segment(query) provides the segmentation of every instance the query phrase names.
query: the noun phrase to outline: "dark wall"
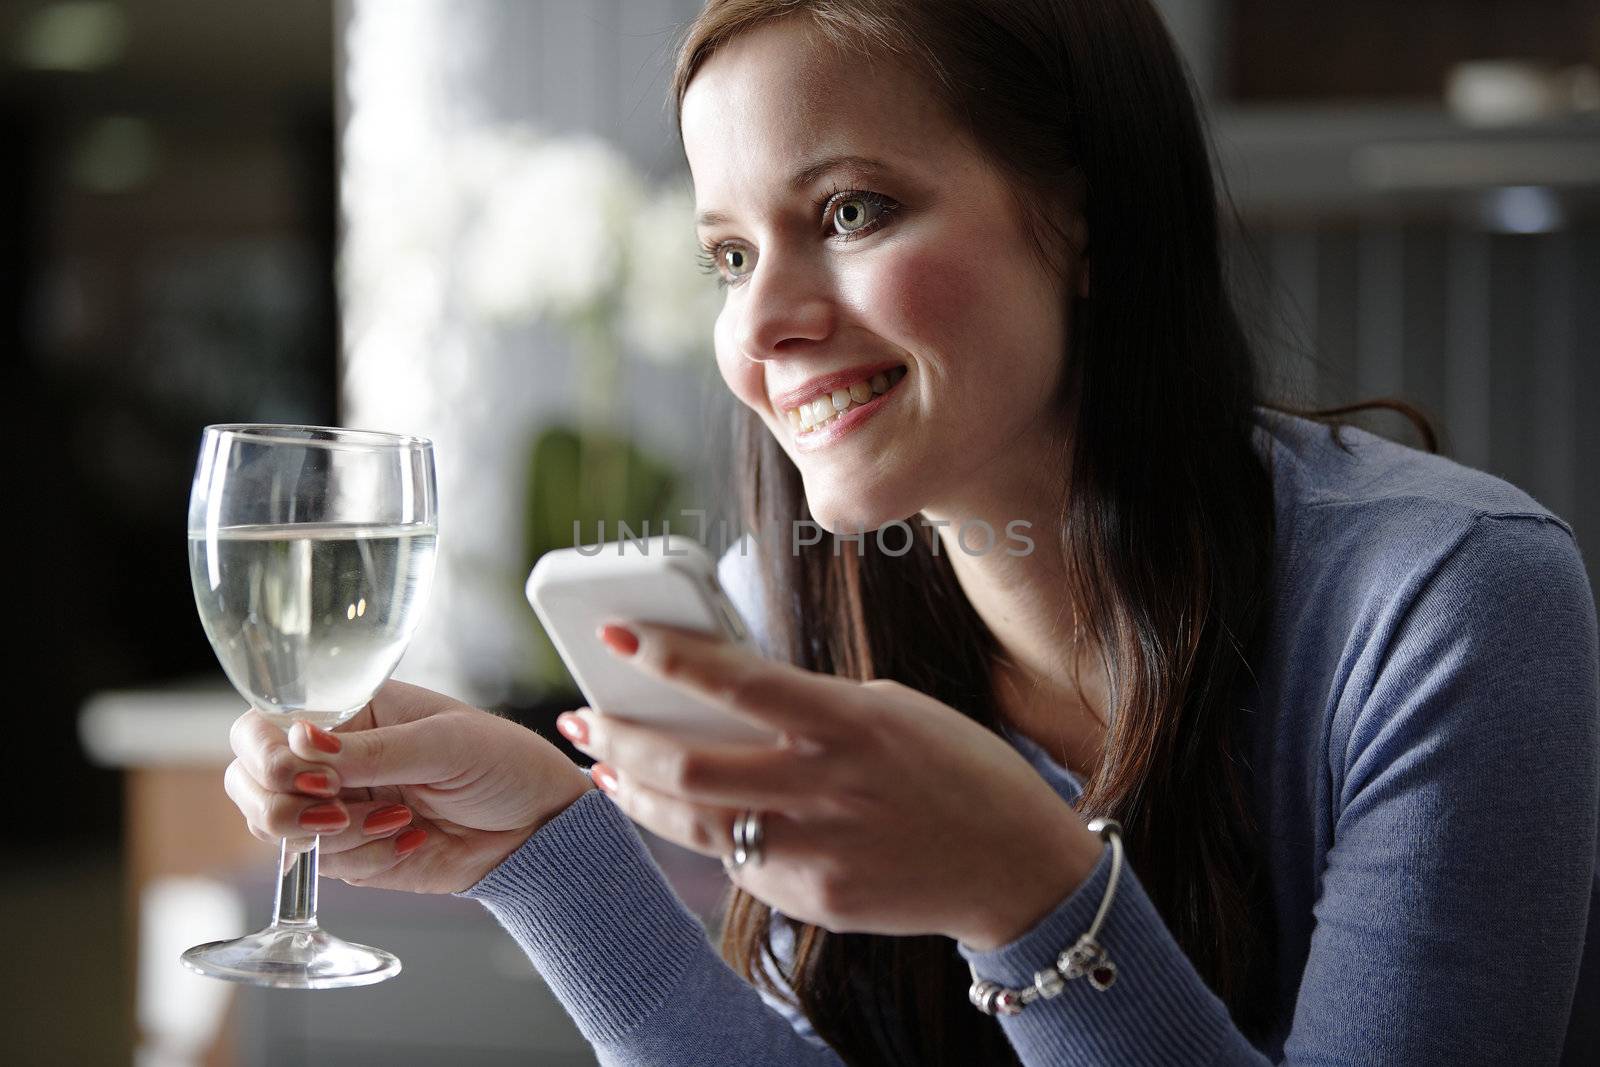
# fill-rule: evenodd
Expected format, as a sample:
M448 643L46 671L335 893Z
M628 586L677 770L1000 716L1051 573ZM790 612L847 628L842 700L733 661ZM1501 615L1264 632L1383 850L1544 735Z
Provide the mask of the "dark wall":
M1223 88L1233 100L1254 101L1393 97L1438 98L1452 66L1461 61L1510 57L1539 59L1563 65L1600 60L1600 7L1591 0L1346 0L1332 5L1318 0L1230 0L1225 33L1227 61Z
M25 845L114 844L120 827L120 776L86 763L76 721L85 699L97 691L221 674L197 618L183 548L187 497L202 426L223 421L335 422L337 330L333 272L336 211L330 11L320 3L233 12L243 18L298 18L306 51L266 82L227 75L250 33L247 24L226 38L200 31L187 43L155 3L129 3L129 55L102 71L67 72L6 69L0 81L0 338L6 354L10 501L20 520L10 523L19 603L8 661L14 707L3 788L8 810L49 816L13 819L9 837ZM294 34L275 30L286 51Z

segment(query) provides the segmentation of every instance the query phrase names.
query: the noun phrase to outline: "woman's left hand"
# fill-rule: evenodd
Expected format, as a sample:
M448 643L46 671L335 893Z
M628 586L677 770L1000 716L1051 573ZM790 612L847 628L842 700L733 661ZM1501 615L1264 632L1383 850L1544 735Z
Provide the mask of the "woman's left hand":
M665 626L630 622L626 630L607 626L607 646L628 662L749 721L784 733L786 744L773 746L697 741L585 708L562 716L557 725L580 750L598 760L592 777L633 820L668 840L712 857L731 853L733 820L745 808L762 812L764 860L731 873L737 885L784 914L835 931L903 935L938 932L981 952L1011 942L1044 917L1088 877L1104 847L1079 816L1009 743L950 707L893 680L856 682L769 660L720 638ZM626 653L628 631L637 637L637 650Z

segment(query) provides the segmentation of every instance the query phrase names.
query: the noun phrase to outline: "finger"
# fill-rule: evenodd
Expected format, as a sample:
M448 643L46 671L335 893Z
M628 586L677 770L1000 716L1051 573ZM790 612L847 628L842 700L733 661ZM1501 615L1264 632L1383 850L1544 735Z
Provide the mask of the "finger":
M338 854L356 849L373 842L393 838L415 822L415 814L408 806L385 800L345 803L350 818L344 829L325 833L321 838L321 851L327 855Z
M339 789L338 775L313 755L295 753L288 744L283 730L274 725L253 708L235 720L230 729L230 744L237 758L254 781L270 791L287 792L299 790L314 792L314 778L298 779L302 775L329 774L328 784L320 791L330 796Z
M324 876L340 878L350 884L357 885L376 878L398 866L416 853L428 841L429 833L421 827L412 827L391 838L371 840L343 852L329 855L320 864L320 871Z
M370 701L342 728L353 731L416 721L435 715L448 708L465 707L462 703L435 691L389 678L380 688Z
M656 791L631 779L626 779L612 767L602 763L593 767L593 780L632 820L663 838L704 855L714 857L732 852L732 823L737 812L727 809L694 803Z
M262 825L271 793L260 786L245 769L241 760L235 758L224 771L224 789L229 798L242 814L251 833L263 842L274 842L278 839L264 829Z
M253 832L264 840L275 840L308 832L319 832L318 826L343 825L332 817L329 811L343 812L343 806L334 798L316 798L297 793L281 793L266 789L252 778L240 760L236 759L229 764L224 774L224 790L244 815ZM324 809L322 813L311 817L308 823L299 823L299 813L309 809Z
M372 842L392 839L406 830L414 818L414 813L404 806L382 801L348 803L349 821L343 830L308 835L304 830L297 830L294 834L281 837L251 824L251 831L258 839L275 844L281 841L289 846L289 852L296 853L307 851L317 841L321 855L335 855L358 848ZM403 821L393 813L396 808L403 812Z
M253 830L257 829L269 839L335 834L347 828L351 821L348 807L338 799L309 798L301 795L266 792L260 799L257 813L251 820Z
M293 754L307 760L319 760L335 771L344 787L366 787L390 785L434 785L448 782L471 767L471 753L467 752L461 732L451 727L461 722L456 715L440 714L400 724L334 734L319 729L303 721L296 721L287 734L287 743Z
M670 732L595 711L586 707L558 718L558 726L579 750L652 789L702 804L739 808L766 807L778 801L791 808L827 790L821 781L826 767L817 748L778 747L683 740Z
M633 621L601 627L601 632L621 637L617 645L601 638L614 655L683 691L707 700L743 719L779 731L820 740L841 739L849 721L840 713L854 695L855 684L846 680L800 669L789 664L767 659L722 638L660 624ZM636 649L628 654L625 634L631 631L636 639Z

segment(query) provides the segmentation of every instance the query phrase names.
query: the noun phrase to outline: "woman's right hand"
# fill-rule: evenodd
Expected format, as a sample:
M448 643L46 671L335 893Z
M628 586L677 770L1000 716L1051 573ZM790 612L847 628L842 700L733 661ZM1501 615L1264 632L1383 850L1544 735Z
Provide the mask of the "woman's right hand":
M225 788L257 837L274 843L285 837L296 851L309 848L314 835L321 834L320 873L352 884L430 893L460 892L472 886L591 786L590 779L552 744L525 727L427 689L390 680L355 718L332 734L298 721L286 732L252 709L234 723L230 738L236 758L225 771Z

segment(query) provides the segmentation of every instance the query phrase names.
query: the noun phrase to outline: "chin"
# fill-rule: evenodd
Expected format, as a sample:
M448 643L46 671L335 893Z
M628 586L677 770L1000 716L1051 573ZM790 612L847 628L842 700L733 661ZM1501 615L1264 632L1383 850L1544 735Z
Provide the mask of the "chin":
M864 531L869 535L887 524L916 514L919 509L915 503L873 498L871 494L849 493L836 496L830 493L817 494L807 487L807 499L813 522L832 535L846 535ZM901 540L897 537L894 542L897 546Z

